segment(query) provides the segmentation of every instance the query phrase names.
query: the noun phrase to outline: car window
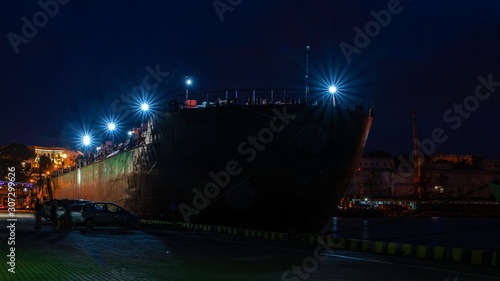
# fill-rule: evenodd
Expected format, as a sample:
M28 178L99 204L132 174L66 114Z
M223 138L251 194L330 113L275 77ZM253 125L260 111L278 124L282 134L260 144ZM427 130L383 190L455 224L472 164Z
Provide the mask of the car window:
M107 210L111 212L115 212L113 213L119 212L119 208L120 209L117 205L111 204L107 204Z
M90 204L86 204L84 208L85 211L90 211L94 210L95 211L103 211L104 209L104 204L97 203L92 203Z
M97 204L93 204L94 208L99 211L103 211L107 208L105 208L105 204L103 203L95 203Z

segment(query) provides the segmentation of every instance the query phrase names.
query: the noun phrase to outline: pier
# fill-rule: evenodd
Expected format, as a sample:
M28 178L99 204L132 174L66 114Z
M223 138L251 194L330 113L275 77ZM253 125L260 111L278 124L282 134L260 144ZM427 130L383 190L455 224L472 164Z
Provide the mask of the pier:
M330 241L307 237L298 240L290 239L284 234L249 230L208 226L178 226L166 225L159 221L146 221L146 225L134 230L115 227L90 228L78 227L70 231L51 231L50 222L44 222L41 230L33 229L34 221L31 213L17 214L15 257L15 273L8 272L6 264L9 247L5 241L7 237L6 216L2 212L0 223L0 248L3 264L0 276L1 280L406 280L500 280L500 267L414 257L377 253L376 249L392 251L392 245L375 245L374 251L362 251L365 244L346 240ZM422 255L422 249L416 249L418 255Z

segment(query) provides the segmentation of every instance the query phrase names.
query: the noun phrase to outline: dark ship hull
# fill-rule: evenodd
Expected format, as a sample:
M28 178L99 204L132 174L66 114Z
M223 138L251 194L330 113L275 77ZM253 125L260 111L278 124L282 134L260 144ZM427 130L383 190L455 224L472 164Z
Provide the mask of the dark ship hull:
M498 203L500 206L500 183L497 181L492 181L494 182L489 182L488 184L491 191L494 196L495 199Z
M232 105L170 111L149 125L149 143L120 153L104 160L81 168L76 171L53 178L55 196L59 198L82 198L97 201L112 201L132 210L144 218L158 219L216 225L223 225L265 230L287 231L293 229L296 233L319 232L331 217L351 178L358 159L364 147L373 119L370 113L360 109L352 110L330 105L292 104L252 105Z

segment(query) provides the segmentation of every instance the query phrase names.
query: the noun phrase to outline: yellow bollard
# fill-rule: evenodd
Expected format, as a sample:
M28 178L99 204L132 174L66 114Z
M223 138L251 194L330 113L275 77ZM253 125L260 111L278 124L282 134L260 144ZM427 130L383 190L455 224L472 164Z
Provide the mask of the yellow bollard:
M417 256L420 258L426 258L427 248L427 246L419 245L418 248L418 252Z
M411 255L412 245L410 244L403 244L402 251L402 255L405 256L409 256Z
M356 250L357 248L358 241L356 240L350 240L350 249L352 250Z
M434 259L437 260L443 260L444 256L444 247L435 247L434 254Z
M471 263L476 265L480 265L482 262L482 251L478 250L472 250L471 253Z
M462 260L462 255L463 249L459 248L453 248L452 251L452 255L451 257L452 261L457 262L461 262Z
M368 251L368 250L370 246L370 242L368 241L362 241L362 251Z
M397 243L388 243L388 254L394 255L396 252Z

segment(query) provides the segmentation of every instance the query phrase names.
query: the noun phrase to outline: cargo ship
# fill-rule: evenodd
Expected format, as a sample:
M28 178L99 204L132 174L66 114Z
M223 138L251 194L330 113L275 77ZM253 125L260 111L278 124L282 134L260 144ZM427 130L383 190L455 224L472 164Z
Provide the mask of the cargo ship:
M146 141L138 146L117 152L112 156L51 179L55 198L80 198L89 200L115 202L139 214L142 218L250 228L263 230L288 231L292 230L296 233L318 233L333 215L351 177L365 145L373 120L373 109L357 105L349 107L332 102L332 95L327 92L309 93L308 97L291 90L249 90L193 95L181 101L173 99L166 104L164 112L151 117L148 122Z

